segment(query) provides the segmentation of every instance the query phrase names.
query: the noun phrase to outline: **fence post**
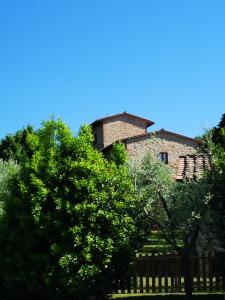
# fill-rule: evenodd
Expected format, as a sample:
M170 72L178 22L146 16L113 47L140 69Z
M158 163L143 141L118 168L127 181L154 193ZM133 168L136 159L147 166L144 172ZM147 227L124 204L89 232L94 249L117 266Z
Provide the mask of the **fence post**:
M154 258L155 256L153 252L151 259L152 257L151 263L152 277L152 291L153 293L156 292L156 288L155 275L155 260Z
M190 256L189 249L184 249L183 253L183 257L184 275L184 279L185 291L186 299L192 299L192 280L190 264Z
M149 293L149 279L150 275L149 277L150 271L150 260L148 255L147 254L145 255L146 261L146 268L145 270L146 274L145 272L146 280L146 293Z

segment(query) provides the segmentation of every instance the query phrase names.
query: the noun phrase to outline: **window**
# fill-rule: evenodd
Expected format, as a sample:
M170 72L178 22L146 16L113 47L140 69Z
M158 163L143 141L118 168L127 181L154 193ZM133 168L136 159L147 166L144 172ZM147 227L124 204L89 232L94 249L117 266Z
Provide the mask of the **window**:
M94 137L94 144L97 144L97 134L95 132Z
M159 157L160 161L165 162L163 163L168 164L168 153L166 152L160 152Z

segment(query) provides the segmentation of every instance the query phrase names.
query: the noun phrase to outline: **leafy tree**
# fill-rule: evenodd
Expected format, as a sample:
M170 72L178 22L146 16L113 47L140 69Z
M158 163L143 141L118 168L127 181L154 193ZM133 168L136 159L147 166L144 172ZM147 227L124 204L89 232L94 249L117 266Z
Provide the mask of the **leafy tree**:
M219 123L218 126L213 128L212 141L216 144L218 144L225 148L224 134L225 126L225 114L223 114Z
M11 189L14 187L12 186L14 179L18 176L19 170L19 165L15 163L15 162L11 160L7 161L0 160L0 218L2 217L7 200L11 197Z
M31 157L33 153L32 149L30 148L30 144L28 140L29 135L34 134L34 130L32 126L28 125L27 127L23 129L18 131L14 134L10 134L0 141L0 158L4 160L7 160L12 159L16 161L20 162L26 158L26 156Z
M208 180L210 183L210 187L212 198L210 202L210 213L213 218L213 222L211 222L210 230L211 234L216 241L216 245L215 250L221 257L220 263L221 271L224 276L225 264L224 254L225 252L225 188L224 190L225 182L225 114L223 114L218 126L211 129L206 132L203 137L203 142L205 146L206 151L209 155L210 159L210 167L211 169L208 175Z
M137 197L142 199L142 204L145 208L146 217L153 226L157 226L164 238L171 246L173 250L182 255L184 260L185 280L186 297L191 298L192 291L189 258L195 247L200 232L204 230L211 217L210 213L209 204L211 200L210 187L207 176L200 178L196 181L192 181L176 182L173 177L172 172L166 165L152 157L149 153L143 160L142 164L138 166L134 164L131 169L136 187Z
M224 190L225 182L225 114L223 114L220 122L217 127L212 129L212 134L208 136L206 140L209 151L211 154L211 165L212 173L211 171L212 193L213 195L212 208L216 216L215 221L214 227L217 237L220 242L221 250L224 251L225 247L225 233L224 235L225 229L225 188Z
M36 132L30 133L26 141L33 154L21 163L19 177L16 177L10 191L11 195L6 203L1 221L0 252L1 294L7 299L16 299L19 294L20 299L34 298L43 299L83 299L91 294L101 296L112 291L112 282L116 281L127 269L144 230L142 218L138 216L140 211L140 205L135 202L132 196L133 188L125 163L126 157L124 148L120 145L115 145L110 162L104 159L103 155L93 148L93 138L91 130L88 126L83 126L78 136L74 137L68 127L61 121L50 120L44 123L41 129Z

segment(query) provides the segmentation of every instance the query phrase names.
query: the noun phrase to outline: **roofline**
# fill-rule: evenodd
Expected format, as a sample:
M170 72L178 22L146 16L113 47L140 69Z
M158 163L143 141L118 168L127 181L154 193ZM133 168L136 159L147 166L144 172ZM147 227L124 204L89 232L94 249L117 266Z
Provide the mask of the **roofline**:
M186 136L172 132L168 131L164 129L160 129L160 130L148 133L146 133L139 135L129 137L119 140L115 141L115 143L120 142L126 142L133 139L144 137L157 135L157 133L165 133L178 137L194 142L195 142L199 145L203 144L202 143L200 140ZM103 151L113 145L114 143L111 144L99 150L102 151Z
M179 137L186 139L190 141L193 141L199 144L199 145L203 143L200 141L200 140L186 136L176 133L168 131L162 128L162 129L159 130L154 133L160 132L158 133L162 132L160 133L166 133Z
M146 133L138 135L125 138L119 141L124 142L125 142L129 140L136 139L134 138L139 138L147 136L153 136L155 132L149 132L151 133Z
M91 123L92 126L98 123L106 121L112 119L116 118L123 115L126 115L132 118L138 119L146 123L147 123L147 127L151 126L152 125L156 123L152 121L135 115L125 112L124 112L122 113L121 113L109 116L95 120L93 123Z
M158 135L156 134L158 133L165 133L178 137L191 141L193 141L199 144L201 144L201 141L190 137L186 136L176 133L168 131L164 129L160 129L160 130L148 133L146 133L139 135L128 137L124 139L120 140L123 141L125 141L141 137Z

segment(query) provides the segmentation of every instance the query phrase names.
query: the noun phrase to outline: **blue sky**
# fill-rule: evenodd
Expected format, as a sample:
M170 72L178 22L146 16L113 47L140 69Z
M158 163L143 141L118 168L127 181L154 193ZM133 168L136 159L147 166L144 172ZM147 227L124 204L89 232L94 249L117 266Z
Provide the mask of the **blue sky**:
M203 133L203 128L216 125L225 109L225 1L221 0L82 0L1 0L0 5L0 125L0 138L4 137L7 133L12 133L28 124L33 124L37 129L43 120L48 119L50 115L61 117L76 133L82 123L90 123L97 118L125 111L153 120L157 123L152 129L162 128L190 136L195 136Z

